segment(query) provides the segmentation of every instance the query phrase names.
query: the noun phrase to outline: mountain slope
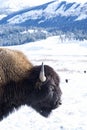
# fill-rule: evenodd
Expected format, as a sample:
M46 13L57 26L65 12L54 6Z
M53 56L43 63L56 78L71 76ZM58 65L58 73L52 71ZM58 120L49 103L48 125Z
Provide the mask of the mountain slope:
M6 30L10 30L8 33L10 33L9 36L5 33L7 32L2 33L2 31L0 32L0 37L5 39L2 35L6 36L6 39L10 37L11 39L7 40L12 42L12 38L13 40L16 36L18 39L14 44L18 44L18 42L21 44L25 43L23 42L28 42L32 41L31 34L33 37L33 41L35 39L40 39L48 37L47 36L47 32L51 34L49 35L60 35L61 38L61 35L67 35L65 36L71 39L72 38L82 40L87 39L87 2L82 3L76 2L68 2L68 0L64 1L60 0L54 0L47 3L37 6L25 8L21 8L23 9L17 11L9 12L8 11L3 13L3 10L0 17L0 30L2 30L3 30L3 26L5 31ZM47 31L44 36L43 32L35 34L36 32L37 31L33 31L35 35L33 36L33 35L28 32L28 28L29 30L31 27L35 29L35 30L39 28L46 31ZM25 31L27 36L24 35L24 37L19 34L23 34L23 31ZM1 43L5 45L8 44L6 43L4 44L3 40L1 39L0 41L2 41ZM18 31L18 28L20 28L20 27L24 29L19 29L19 30L23 30L22 31ZM12 30L13 24L14 26L13 31ZM17 25L16 29L17 29L15 32L15 25L16 27ZM30 39L27 37L30 36ZM21 41L21 37L23 38ZM13 34L15 33L15 36ZM9 28L11 28L11 30L10 29ZM14 33L12 32L14 31ZM37 32L39 32L38 30ZM5 28L6 27L6 29ZM35 38L34 37L35 36Z
M57 1L53 1L39 6L29 8L18 11L14 13L10 14L6 17L5 17L0 20L0 24L12 24L16 25L29 26L45 27L57 27L58 29L62 29L64 31L68 30L72 30L75 25L75 29L85 29L85 28L87 25L87 3L81 4L80 2L80 4L73 2L74 3L69 3L65 1L60 1L62 2Z
M32 2L32 0L0 0L1 6L0 4L0 9L2 9L2 10L11 12L20 10L21 9L28 7L31 7L43 4L51 1L52 0L41 0L43 1L39 0L36 0Z

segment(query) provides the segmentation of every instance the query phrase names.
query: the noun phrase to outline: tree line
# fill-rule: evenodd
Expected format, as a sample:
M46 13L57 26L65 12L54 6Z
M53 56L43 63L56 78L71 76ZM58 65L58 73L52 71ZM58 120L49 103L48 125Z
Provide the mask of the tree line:
M73 32L68 32L70 31L64 32L63 31L56 29L58 28L47 28L31 27L16 26L8 25L3 25L1 26L0 27L0 46L7 46L14 45L18 45L26 43L33 42L38 40L45 39L50 36L56 36L58 35L61 41L64 41L65 39L74 40L80 40L80 41L85 39L86 41L87 39L87 33L86 33L82 30L76 30Z

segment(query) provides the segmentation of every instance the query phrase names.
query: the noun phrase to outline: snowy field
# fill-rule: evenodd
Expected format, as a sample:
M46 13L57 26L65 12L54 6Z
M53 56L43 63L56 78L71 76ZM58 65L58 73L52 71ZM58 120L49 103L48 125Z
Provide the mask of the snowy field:
M35 65L40 65L43 60L44 64L45 64L49 65L55 69L59 75L61 80L60 86L62 90L63 93L62 98L62 104L60 107L53 111L49 118L44 118L31 108L26 106L22 106L18 111L16 111L2 121L0 123L0 130L86 130L87 128L87 72L86 74L87 68L87 49L85 45L86 43L87 45L87 41L81 42L70 41L66 41L62 44L58 38L59 37L51 37L51 38L33 43L26 44L18 46L13 46L8 48L17 49L23 51L32 62ZM68 79L68 83L65 82L65 79Z

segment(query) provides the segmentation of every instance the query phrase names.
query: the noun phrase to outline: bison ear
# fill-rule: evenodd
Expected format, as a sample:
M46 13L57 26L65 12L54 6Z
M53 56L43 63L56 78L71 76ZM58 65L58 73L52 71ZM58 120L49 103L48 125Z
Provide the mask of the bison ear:
M46 80L46 78L44 70L44 65L42 61L41 71L40 72L39 78L41 82L45 82Z

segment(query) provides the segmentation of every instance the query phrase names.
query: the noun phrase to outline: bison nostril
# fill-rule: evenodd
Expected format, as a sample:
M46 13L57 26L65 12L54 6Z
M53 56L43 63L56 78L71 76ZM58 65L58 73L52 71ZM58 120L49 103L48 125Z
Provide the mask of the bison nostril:
M61 98L58 102L59 105L63 105L62 104Z
M60 100L59 105L62 105L62 102Z

